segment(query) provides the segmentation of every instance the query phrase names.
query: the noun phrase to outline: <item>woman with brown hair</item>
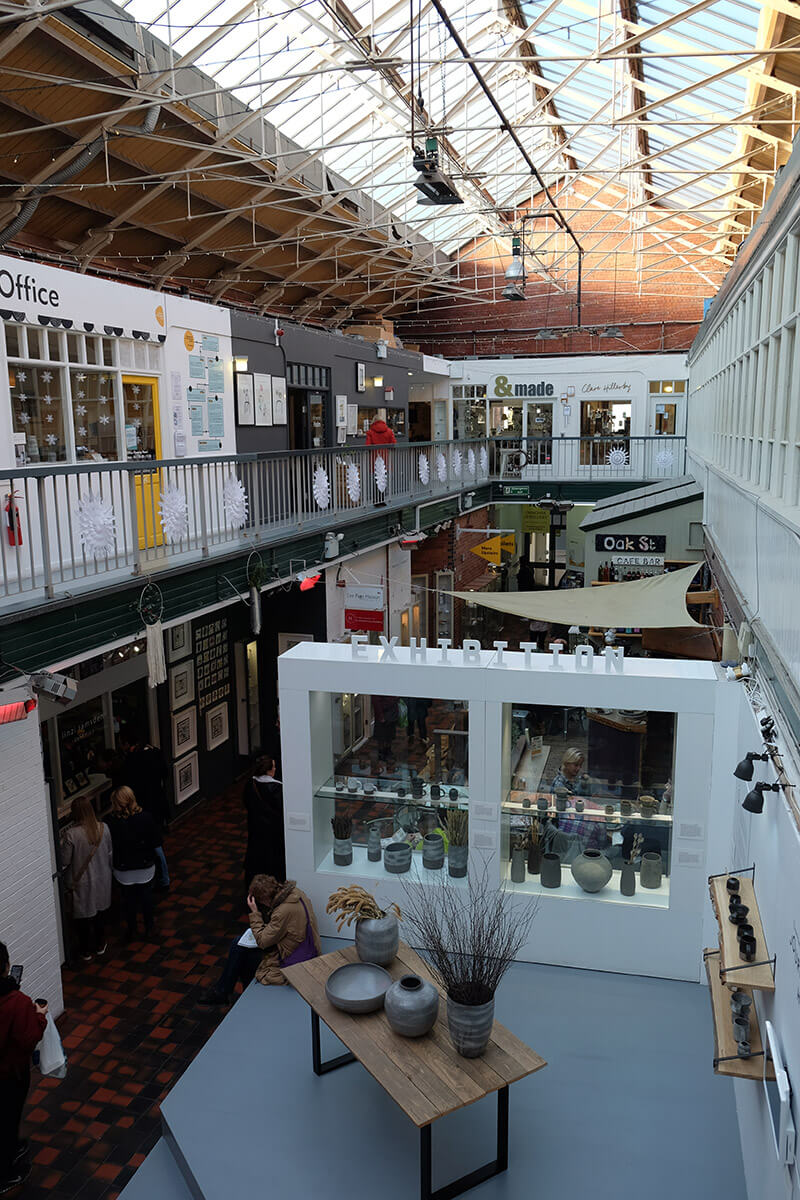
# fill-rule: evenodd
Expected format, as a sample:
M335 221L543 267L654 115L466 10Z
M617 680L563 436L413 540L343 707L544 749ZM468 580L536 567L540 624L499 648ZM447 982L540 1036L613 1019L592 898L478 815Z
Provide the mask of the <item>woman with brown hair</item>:
M108 819L113 849L113 876L121 886L122 902L127 925L127 941L133 940L138 934L138 913L142 913L145 935L150 936L153 928L153 902L152 891L155 872L156 849L161 843L161 837L153 817L141 809L132 790L126 785L113 790L111 794L112 812Z
M105 927L105 914L111 903L112 865L112 843L109 828L98 819L90 799L84 795L73 799L71 810L72 825L62 834L61 849L65 885L72 899L72 911L81 958L89 962L94 954L101 956L106 952Z

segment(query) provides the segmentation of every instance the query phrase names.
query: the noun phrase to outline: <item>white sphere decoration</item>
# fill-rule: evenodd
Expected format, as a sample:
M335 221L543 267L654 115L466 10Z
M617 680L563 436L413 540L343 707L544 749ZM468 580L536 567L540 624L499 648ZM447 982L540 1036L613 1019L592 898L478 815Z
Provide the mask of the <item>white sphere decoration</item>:
M159 508L160 521L166 542L169 544L178 543L188 535L188 505L184 494L178 486L174 485L166 488L161 492Z
M430 478L430 463L428 455L422 452L419 454L418 469L419 479L423 485L428 485Z
M346 475L347 481L347 490L350 501L354 504L360 503L361 495L361 478L358 465L354 462L350 462L347 467L347 471Z
M314 470L312 490L315 501L318 507L326 510L329 506L331 497L330 490L330 484L327 471L319 464Z
M382 455L378 455L375 460L374 467L374 477L377 490L382 494L385 493L388 481L388 474L386 462Z
M657 466L662 469L667 469L673 466L674 460L674 455L672 450L666 448L658 451L655 460Z
M233 475L229 475L223 487L223 505L226 522L232 529L240 529L245 525L247 518L248 503L245 489L241 481Z
M83 494L76 508L76 512L80 541L87 552L95 558L106 557L115 550L115 519L112 505L92 490Z
M447 483L447 464L445 456L443 452L439 451L436 458L437 471L437 475L441 483Z

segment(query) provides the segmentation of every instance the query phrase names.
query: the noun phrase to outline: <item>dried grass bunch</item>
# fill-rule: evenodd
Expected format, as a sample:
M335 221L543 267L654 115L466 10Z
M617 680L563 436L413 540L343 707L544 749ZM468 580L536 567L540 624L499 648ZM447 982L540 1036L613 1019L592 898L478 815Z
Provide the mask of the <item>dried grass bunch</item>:
M447 994L455 1002L472 1006L486 1003L492 999L501 980L527 938L536 910L527 897L522 905L504 888L497 888L489 878L488 865L484 860L482 868L468 877L467 891L445 883L423 884L405 883L405 927L414 933Z
M352 817L341 815L337 815L331 818L334 839L347 839L351 837L352 831Z
M337 932L341 932L344 925L350 926L354 920L371 919L380 919L392 912L399 920L403 918L400 908L393 902L386 911L382 910L372 894L360 885L341 886L330 895L326 908L326 914L336 914Z
M453 809L447 813L442 822L450 844L456 846L466 846L468 842L468 814L466 810Z
M640 833L636 833L633 838L630 851L630 855L626 862L632 864L640 857L643 844L643 835Z

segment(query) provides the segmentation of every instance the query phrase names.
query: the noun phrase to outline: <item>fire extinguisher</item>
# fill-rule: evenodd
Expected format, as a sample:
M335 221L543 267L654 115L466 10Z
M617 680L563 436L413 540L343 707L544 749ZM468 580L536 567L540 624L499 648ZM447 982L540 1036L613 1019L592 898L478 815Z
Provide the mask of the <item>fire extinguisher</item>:
M6 500L5 509L8 544L12 547L23 545L23 539L19 509L16 503L16 498L19 494L15 492L6 494Z

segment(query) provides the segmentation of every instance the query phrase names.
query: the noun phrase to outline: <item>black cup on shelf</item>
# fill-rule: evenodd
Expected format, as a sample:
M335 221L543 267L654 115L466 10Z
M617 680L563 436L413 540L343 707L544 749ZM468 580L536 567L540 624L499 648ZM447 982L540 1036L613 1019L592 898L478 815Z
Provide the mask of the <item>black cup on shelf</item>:
M740 943L743 938L754 938L754 933L753 926L747 922L738 926L737 933Z
M729 876L726 881L726 887L729 894L738 894L740 887L740 882L738 878L734 876Z
M746 962L753 962L756 956L756 942L754 938L743 938L739 944L740 958Z
M738 894L732 894L729 899L729 910L734 911L744 906L742 901Z
M746 923L746 913L744 913L740 910L732 910L729 916L729 921L735 925L740 925Z

